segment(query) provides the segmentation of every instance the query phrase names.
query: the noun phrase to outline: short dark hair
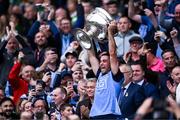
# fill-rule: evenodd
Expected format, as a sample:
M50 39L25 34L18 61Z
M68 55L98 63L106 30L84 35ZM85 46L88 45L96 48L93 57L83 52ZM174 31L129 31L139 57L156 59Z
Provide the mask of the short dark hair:
M53 51L57 54L58 53L56 48L51 47L47 47L45 50L45 54L47 51Z
M170 52L174 54L175 57L175 52L173 50L169 49L165 49L161 54L161 55L163 59L163 55L168 52Z
M120 17L118 21L123 18L126 18L131 25L132 21L128 16L124 15Z
M88 3L92 6L92 1L90 0L81 0L81 2Z
M146 67L143 62L144 61L139 60L137 61L132 61L130 64L130 66L135 65L139 65L144 72L146 69Z
M35 103L40 100L41 102L42 100L45 106L46 112L48 111L48 105L47 101L42 98L37 98L32 102L32 106L35 107Z
M60 110L60 111L64 111L66 108L67 107L72 107L72 105L65 103L61 105Z
M7 97L5 97L0 101L0 105L1 107L3 103L7 101L10 101L13 105L14 111L15 109L15 105L12 99Z
M62 86L58 86L60 87L55 87L54 91L56 89L60 89L63 94L65 94L66 98L67 96L67 90Z
M110 0L110 1L106 3L106 5L110 5L115 4L117 7L118 2L115 0Z
M106 51L102 51L104 52L99 53L99 58L101 58L103 56L110 56L108 52Z

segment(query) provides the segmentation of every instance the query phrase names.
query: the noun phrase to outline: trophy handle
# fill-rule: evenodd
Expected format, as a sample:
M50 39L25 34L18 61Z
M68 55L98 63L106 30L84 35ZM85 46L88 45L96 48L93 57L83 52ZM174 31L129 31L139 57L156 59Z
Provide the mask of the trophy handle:
M91 44L91 39L86 32L85 32L81 29L77 28L76 30L75 28L74 34L75 38L80 44L83 48L87 49L91 49L92 45Z

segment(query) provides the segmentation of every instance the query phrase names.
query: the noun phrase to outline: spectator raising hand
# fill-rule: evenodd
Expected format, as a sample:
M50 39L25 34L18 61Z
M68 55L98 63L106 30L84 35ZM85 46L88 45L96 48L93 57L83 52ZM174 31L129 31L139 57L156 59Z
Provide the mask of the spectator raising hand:
M18 55L18 61L21 62L22 62L22 61L25 56L23 53L23 52L20 51Z
M171 84L170 81L167 81L166 83L167 87L173 96L174 96L176 92L177 84L175 83Z
M50 84L51 78L51 73L50 72L46 72L43 76L42 80L47 86L48 84L49 82Z
M138 54L143 56L147 54L145 53L148 53L150 50L151 52L151 49L147 49L146 45L149 43L146 42L142 44L144 45L141 47L142 48L138 50Z
M166 40L167 38L166 34L165 33L161 31L156 31L158 32L155 32L154 38L157 42L161 42Z
M179 32L178 31L177 29L173 27L172 32L171 30L170 35L172 39L175 50L175 51L177 55L179 59L180 57L180 41L178 37Z

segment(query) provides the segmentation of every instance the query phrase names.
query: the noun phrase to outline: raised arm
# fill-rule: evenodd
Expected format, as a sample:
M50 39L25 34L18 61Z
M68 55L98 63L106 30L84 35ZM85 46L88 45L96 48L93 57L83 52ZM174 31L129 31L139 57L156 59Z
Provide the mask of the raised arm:
M158 22L153 12L149 9L145 9L144 11L147 17L148 16L149 17L155 29L156 28L157 30L158 26Z
M84 27L85 19L84 14L84 10L82 4L78 4L77 7L77 21L76 22L73 26L73 28L83 28Z
M129 0L128 5L128 17L137 22L139 23L143 22L141 20L141 16L140 15L135 13L135 11L134 0Z
M175 51L179 59L180 59L180 43L178 37L178 29L177 31L174 27L173 29L170 33L171 37L172 38Z
M8 77L9 79L9 81L13 89L18 89L19 88L19 84L20 80L19 73L20 73L22 64L21 61L24 56L25 55L21 52L19 52L18 59L12 68L10 72Z
M99 62L97 58L96 57L93 47L89 50L86 51L88 51L88 55L91 66L94 73L96 75L99 68Z
M119 69L119 63L117 58L116 47L114 37L115 31L117 30L117 26L115 21L112 21L109 25L108 30L108 34L109 48L110 60L110 64L111 70L114 76L115 75L118 73Z

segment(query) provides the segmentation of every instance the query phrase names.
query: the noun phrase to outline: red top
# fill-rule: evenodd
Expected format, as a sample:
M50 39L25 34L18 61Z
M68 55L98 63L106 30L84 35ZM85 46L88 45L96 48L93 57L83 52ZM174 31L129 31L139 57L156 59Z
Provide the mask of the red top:
M28 92L28 83L25 79L24 81L22 78L21 79L19 75L21 67L22 64L18 62L16 62L12 68L9 74L9 81L13 90L13 95L14 99L13 100L16 105L17 103L18 102L20 97L21 97L21 95L29 93Z

